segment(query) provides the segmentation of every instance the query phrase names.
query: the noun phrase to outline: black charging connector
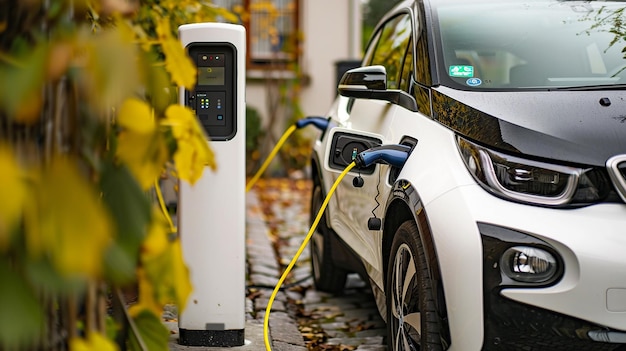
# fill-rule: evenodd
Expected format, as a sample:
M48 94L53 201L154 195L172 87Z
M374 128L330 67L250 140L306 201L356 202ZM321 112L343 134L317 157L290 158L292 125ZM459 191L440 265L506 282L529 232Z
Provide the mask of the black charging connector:
M369 167L376 163L383 163L388 164L394 167L402 168L407 160L412 149L410 146L399 144L391 144L373 147L363 151L354 157L355 166L360 169ZM382 226L382 219L375 216L375 210L378 206L378 204L372 211L373 217L368 218L368 229L375 231L380 230ZM360 176L353 178L353 186L358 187L362 187L364 184L364 179ZM377 205L379 200L376 199Z

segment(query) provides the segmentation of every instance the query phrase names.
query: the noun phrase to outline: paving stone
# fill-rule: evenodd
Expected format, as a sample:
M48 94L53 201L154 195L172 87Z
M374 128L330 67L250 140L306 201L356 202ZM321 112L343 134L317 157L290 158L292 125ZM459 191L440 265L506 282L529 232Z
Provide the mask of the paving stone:
M311 328L319 328L328 337L325 345L350 345L361 351L386 351L385 341L386 329L384 322L378 313L371 289L357 274L349 274L344 294L340 296L315 291L311 274L310 250L304 248L284 285L291 288L280 291L273 304L269 317L273 351L307 351L306 344L295 319L296 315L302 308L311 318L298 317L306 322ZM266 218L259 199L253 192L247 194L247 233L248 278L249 284L267 286L267 289L255 289L252 314L247 304L246 308L247 315L254 315L255 321L262 323L272 290L282 273L279 263L286 267L298 251L310 228L308 207L310 203L310 194L303 196L301 192L286 191L282 188L266 195L276 200L269 208L274 212ZM271 235L279 236L278 258L274 250ZM269 232L268 218L272 221L275 231Z
M279 279L273 276L269 276L262 274L251 274L249 278L252 284L252 285L265 286L271 287L276 285L278 283Z
M270 246L264 245L259 245L261 244L253 246L248 246L247 249L247 253L249 257L255 256L267 256L273 259L274 258L274 254L273 250Z
M375 338L377 341L378 337L382 343L382 338L387 334L385 329L370 329L372 330L367 330L359 331L355 333L355 337L362 338Z
M299 292L291 290L285 290L284 293L286 294L287 298L293 301L301 301L302 297L302 294Z
M260 265L273 268L278 269L278 264L275 258L274 257L264 256L255 256L257 257L252 257L248 259L248 264L252 266L259 265Z
M272 304L271 313L273 313L276 311L282 311L282 312L286 311L285 304L281 301L275 299ZM255 309L260 309L265 310L267 307L269 303L269 299L261 298L257 298L255 301Z
M297 268L292 271L292 280L301 282L300 283L300 285L302 285L307 282L303 280L310 279L311 279L308 283L309 286L312 285L313 279L312 281L312 275L309 268L308 267L305 269L299 269Z
M272 346L272 350L277 351L307 351L308 349L304 346L299 345L295 345L279 341L277 341L272 343L273 347Z
M314 290L315 289L311 289L307 290L304 298L304 302L307 304L320 303L332 296L331 294Z
M324 330L337 330L348 331L349 329L349 325L345 323L341 322L334 322L330 323L324 323L320 325Z
M387 349L386 345L377 345L363 344L365 345L360 345L354 350L359 351L386 351Z
M325 334L331 339L342 339L350 337L345 331L337 330L324 330Z
M274 342L284 342L289 344L301 346L305 346L304 340L298 329L294 324L291 318L287 316L283 318L280 318L272 313L270 315L270 319L269 323L270 325L271 337Z
M254 313L254 303L251 299L247 298L246 297L245 306L245 312L250 314Z
M270 267L263 265L255 265L251 267L250 268L250 274L259 274L271 277L277 277L278 275L278 271L276 268Z
M366 309L360 308L356 308L358 309L346 310L343 311L343 316L348 320L369 320L376 319L380 318L377 310Z

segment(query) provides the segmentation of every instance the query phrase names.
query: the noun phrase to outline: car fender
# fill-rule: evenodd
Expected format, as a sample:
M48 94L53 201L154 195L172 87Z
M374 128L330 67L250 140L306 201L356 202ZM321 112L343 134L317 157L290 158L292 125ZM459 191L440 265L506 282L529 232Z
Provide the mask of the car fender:
M435 245L431 229L428 220L426 212L417 190L410 181L403 179L399 179L394 184L388 198L385 206L386 210L383 231L383 241L381 247L384 266L384 271L387 270L393 236L400 225L407 220L412 220L417 224L421 237L422 244L425 249L432 284L435 303L441 329L441 336L449 346L451 342L448 321L448 315L443 286L443 282ZM386 286L386 282L382 282L382 286Z

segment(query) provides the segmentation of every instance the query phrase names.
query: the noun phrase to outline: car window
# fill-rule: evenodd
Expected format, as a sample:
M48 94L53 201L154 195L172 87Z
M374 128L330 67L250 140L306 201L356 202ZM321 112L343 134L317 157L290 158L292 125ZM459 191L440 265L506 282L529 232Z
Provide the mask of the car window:
M436 15L441 41L440 51L445 65L440 68L441 75L452 87L460 85L467 89L498 88L512 89L519 88L543 88L622 84L626 84L626 72L623 68L626 62L622 50L625 46L623 38L617 35L613 27L621 22L622 4L607 2L559 2L536 1L532 2L509 2L482 4L457 4L453 6L443 5L437 7Z
M382 31L378 30L372 37L365 52L363 60L363 65L365 66L372 65L372 61L374 52L377 46L380 39L381 33Z
M400 75L399 89L403 90L410 94L412 86L414 70L414 58L413 41L411 38L407 44L407 49L403 60L402 69Z
M384 25L374 49L370 65L382 65L386 68L387 74L387 89L398 89L400 84L400 74L402 71L402 65L404 61L407 48L411 38L411 22L409 14L405 14L394 17Z
M425 86L432 86L431 67L431 60L428 48L427 33L426 35L427 30L426 26L421 18L417 17L414 23L416 37L413 39L416 41L415 50L415 59L416 63L414 76L417 82ZM420 14L417 12L416 16Z

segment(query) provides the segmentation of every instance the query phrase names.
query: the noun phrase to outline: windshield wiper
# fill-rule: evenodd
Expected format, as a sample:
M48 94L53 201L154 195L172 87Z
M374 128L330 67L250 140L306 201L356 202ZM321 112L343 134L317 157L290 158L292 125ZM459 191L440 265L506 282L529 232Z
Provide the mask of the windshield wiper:
M558 87L548 89L550 90L556 90L577 91L584 91L607 90L626 90L626 84L609 84L611 85L603 84L597 85L574 86L564 87Z

